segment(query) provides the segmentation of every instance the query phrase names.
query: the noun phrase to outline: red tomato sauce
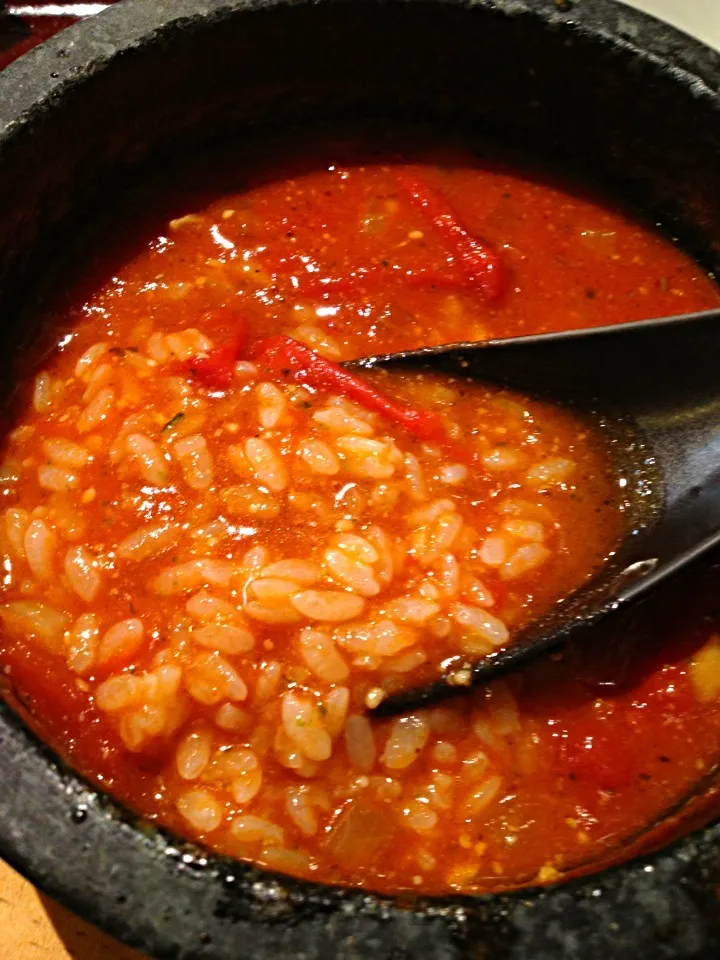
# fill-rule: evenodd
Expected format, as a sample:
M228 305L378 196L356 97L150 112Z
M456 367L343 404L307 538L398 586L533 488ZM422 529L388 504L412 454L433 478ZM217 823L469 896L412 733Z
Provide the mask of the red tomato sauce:
M103 220L40 305L57 347L15 411L3 469L5 582L1 601L48 604L61 617L27 630L27 610L7 615L0 653L10 700L72 765L135 810L215 849L323 882L434 893L499 889L558 877L619 856L708 776L720 757L720 656L710 596L677 600L670 615L585 650L571 649L504 682L411 718L407 727L377 721L371 759L354 762L347 729L367 734L361 718L376 689L391 689L387 662L359 664L362 639L322 620L318 629L350 667L341 679L318 678L298 652L298 631L313 630L279 598L287 622L255 620L247 601L264 606L248 575L246 551L262 543L264 568L288 557L310 563L323 537L358 537L340 546L362 571L378 563L371 527L380 526L409 550L400 580L415 600L438 601L445 582L434 565L418 560L435 519L407 522L412 512L457 497L441 516L459 516L471 531L456 549L468 581L453 602L392 655L392 663L419 646L436 661L448 653L441 617L453 623L490 613L513 630L589 577L620 535L617 505L600 442L567 414L522 398L443 382L380 378L375 384L396 400L439 417L449 437L471 452L467 497L453 488L458 460L380 416L353 436L368 439L380 473L354 466L355 504L327 513L337 491L332 456L346 469L357 454L318 431L315 413L339 408L328 385L299 394L291 370L251 356L253 342L279 333L334 361L430 344L617 323L719 306L720 296L710 277L662 235L600 198L469 150L383 147L375 153L351 138L303 151L292 141L213 156L152 183ZM273 473L260 490L236 444L249 430L248 441L268 438L291 474L293 503ZM375 441L415 457L426 473L429 493L412 502L407 479L398 494ZM127 537L148 528L169 539L162 553L132 567ZM230 650L188 654L209 602L220 610L213 632ZM199 551L193 544L221 515L233 517L232 544ZM288 710L316 741L309 755L303 753L277 725ZM522 540L524 556L548 556L522 580L504 575ZM97 600L71 598L73 582L95 597L91 567L112 587ZM179 662L185 672L180 692L157 696ZM206 557L238 568L203 567L198 577L192 564ZM412 761L397 760L408 742L417 744ZM76 444L49 453L48 439ZM381 601L360 592L366 613ZM567 462L576 472L547 479ZM215 479L202 479L209 452ZM122 407L97 405L109 393ZM190 585L177 587L171 564ZM244 515L255 531L237 533ZM497 504L514 503L498 520Z

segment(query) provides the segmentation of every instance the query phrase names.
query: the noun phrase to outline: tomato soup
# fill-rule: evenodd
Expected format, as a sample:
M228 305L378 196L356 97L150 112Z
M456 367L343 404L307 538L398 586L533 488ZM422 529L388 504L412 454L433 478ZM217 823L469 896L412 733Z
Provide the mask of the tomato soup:
M367 148L368 136L301 149L292 141L213 156L149 186L104 220L39 306L55 346L26 382L4 441L0 653L9 697L68 762L136 811L210 848L299 876L386 891L471 892L556 880L569 871L612 856L685 798L720 754L720 642L708 620L584 652L572 650L455 701L386 721L367 715L390 692L511 643L517 630L592 577L623 535L623 505L601 433L566 410L461 378L414 372L348 372L342 360L425 345L622 322L718 306L720 297L709 276L661 235L599 199L465 149Z

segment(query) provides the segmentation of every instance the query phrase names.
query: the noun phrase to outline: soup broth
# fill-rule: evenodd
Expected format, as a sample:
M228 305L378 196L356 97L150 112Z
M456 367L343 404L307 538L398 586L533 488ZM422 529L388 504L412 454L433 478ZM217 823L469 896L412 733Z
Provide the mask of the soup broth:
M571 651L447 704L391 720L371 720L366 713L389 692L512 642L515 631L593 576L622 536L622 503L602 436L568 410L461 379L414 373L345 373L342 360L424 345L624 322L720 305L718 291L701 269L661 235L597 198L468 149L370 148L361 136L301 150L294 141L213 157L152 184L103 222L41 307L57 346L27 381L4 444L0 653L10 697L70 763L136 811L216 850L308 878L387 891L470 892L559 879L563 873L606 856L680 800L716 762L720 749L720 640L706 619L650 639L620 637L610 650Z

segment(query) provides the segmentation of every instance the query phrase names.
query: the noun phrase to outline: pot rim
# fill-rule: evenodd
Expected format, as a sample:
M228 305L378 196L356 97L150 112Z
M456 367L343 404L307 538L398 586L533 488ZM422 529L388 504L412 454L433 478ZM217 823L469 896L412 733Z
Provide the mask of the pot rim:
M161 957L228 957L227 938L253 927L266 932L256 944L253 957L283 949L288 929L297 932L305 919L325 941L312 956L406 956L379 951L368 942L368 953L342 953L333 924L347 937L364 936L383 924L383 951L389 923L400 950L443 929L448 951L431 955L464 956L463 948L474 943L480 926L485 945L494 950L528 927L541 904L559 917L571 900L594 910L600 900L609 908L608 918L625 897L664 893L671 884L690 882L683 871L691 863L700 863L709 851L720 854L720 818L657 852L554 887L528 887L506 893L407 899L298 880L216 855L133 817L117 802L67 767L4 703L0 702L0 855L44 892L125 942ZM171 41L174 31L266 9L353 3L345 0L157 0L127 0L65 30L19 59L0 74L0 154L11 141L26 134L38 119L76 86L88 83L118 57L140 47ZM662 67L699 98L708 97L720 108L720 55L697 40L644 13L613 0L363 0L366 7L413 2L464 8L468 16L485 11L539 19L548 27L578 32L629 50L636 57ZM113 861L119 850L126 861L123 876ZM128 872L141 890L127 892ZM36 829L51 823L52 837ZM150 888L162 896L150 906ZM407 927L410 918L417 919L417 930ZM98 875L102 866L109 871L105 880Z

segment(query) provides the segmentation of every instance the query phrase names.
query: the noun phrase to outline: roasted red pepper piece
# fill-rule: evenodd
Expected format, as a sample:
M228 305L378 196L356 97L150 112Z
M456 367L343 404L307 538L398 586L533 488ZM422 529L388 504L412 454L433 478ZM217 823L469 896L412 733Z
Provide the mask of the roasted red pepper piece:
M401 426L421 440L439 442L448 440L441 418L437 414L412 408L393 399L335 363L321 356L301 343L289 337L278 335L259 341L255 353L259 360L273 372L295 378L316 389L329 390L357 403L369 410L379 413L392 422Z
M208 387L223 388L229 387L232 381L234 364L237 358L237 352L234 344L224 344L213 349L207 354L191 358L188 362L188 371Z
M416 207L427 215L438 233L452 249L459 266L468 281L479 289L489 304L497 302L507 289L508 271L503 259L491 245L470 233L460 222L442 197L424 181L411 173L400 173L397 179Z
M206 354L191 358L187 363L188 372L210 388L225 389L231 385L234 373L234 365L245 349L247 342L247 332L245 323L241 320L234 318L234 322L236 329L232 339L227 342L215 347Z

